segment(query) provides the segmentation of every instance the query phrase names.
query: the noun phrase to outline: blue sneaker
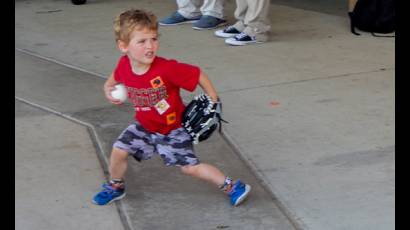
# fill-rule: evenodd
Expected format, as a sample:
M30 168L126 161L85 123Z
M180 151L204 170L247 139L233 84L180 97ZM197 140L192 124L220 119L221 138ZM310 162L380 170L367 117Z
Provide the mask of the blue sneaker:
M125 189L123 188L115 188L109 184L103 184L102 186L103 190L95 195L92 201L94 204L101 205L106 205L116 200L122 199L126 194L125 193Z
M176 11L176 12L165 18L160 21L159 20L159 25L164 25L162 26L171 25L177 25L185 23L193 23L198 21L199 20L201 16L199 16L195 18L186 18Z
M237 206L243 202L248 195L251 189L251 186L247 184L242 183L240 180L236 180L238 181L233 185L232 189L228 194L231 200L231 204L234 206Z
M208 29L212 29L217 27L222 26L227 24L226 20L217 18L212 16L207 15L203 15L198 21L194 23L192 28L199 30Z

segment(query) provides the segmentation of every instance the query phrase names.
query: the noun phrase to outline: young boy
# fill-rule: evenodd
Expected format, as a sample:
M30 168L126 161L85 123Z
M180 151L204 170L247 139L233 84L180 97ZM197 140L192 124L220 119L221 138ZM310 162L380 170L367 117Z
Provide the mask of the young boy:
M219 99L216 92L207 76L198 67L163 58L156 56L159 47L158 34L158 24L156 18L152 13L141 10L132 9L119 14L114 23L115 37L118 47L125 55L121 57L114 71L104 84L104 92L107 99L112 103L117 105L122 103L111 96L111 92L116 84L123 83L127 89L129 101L133 103L135 110L134 118L137 122L133 123L123 131L114 144L110 159L109 171L111 180L102 186L102 191L96 194L93 199L93 203L100 205L105 205L115 200L125 197L125 188L124 177L127 167L127 159L129 154L139 161L150 159L154 154L159 154L167 166L178 166L183 173L211 183L219 187L230 199L232 205L237 206L244 200L252 187L238 180L234 182L214 166L200 162L194 152L191 136L181 126L182 113L185 107L179 93L181 88L193 92L198 84L215 102Z

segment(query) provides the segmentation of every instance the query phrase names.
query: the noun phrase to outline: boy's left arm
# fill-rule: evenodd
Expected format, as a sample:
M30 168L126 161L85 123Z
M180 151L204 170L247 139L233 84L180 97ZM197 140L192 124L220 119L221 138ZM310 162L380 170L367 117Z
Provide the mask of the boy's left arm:
M210 80L206 74L201 71L199 79L199 84L201 88L202 88L205 93L211 97L212 101L217 102L218 100L217 92L216 91Z

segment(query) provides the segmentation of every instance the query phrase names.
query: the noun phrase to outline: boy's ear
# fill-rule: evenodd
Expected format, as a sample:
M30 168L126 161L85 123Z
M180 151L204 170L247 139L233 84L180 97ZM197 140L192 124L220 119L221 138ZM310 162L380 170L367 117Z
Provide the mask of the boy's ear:
M121 52L126 53L128 50L128 44L120 40L119 41L118 39L117 44L118 47Z

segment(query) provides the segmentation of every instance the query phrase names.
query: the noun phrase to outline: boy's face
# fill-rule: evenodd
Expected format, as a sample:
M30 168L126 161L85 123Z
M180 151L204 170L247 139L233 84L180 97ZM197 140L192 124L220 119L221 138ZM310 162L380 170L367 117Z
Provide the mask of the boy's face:
M134 30L131 34L130 40L128 44L124 43L126 42L119 41L118 45L121 51L125 53L132 59L133 63L137 65L137 67L145 67L150 65L153 61L156 55L157 51L159 47L158 36L158 32L144 28L145 29L139 30Z

